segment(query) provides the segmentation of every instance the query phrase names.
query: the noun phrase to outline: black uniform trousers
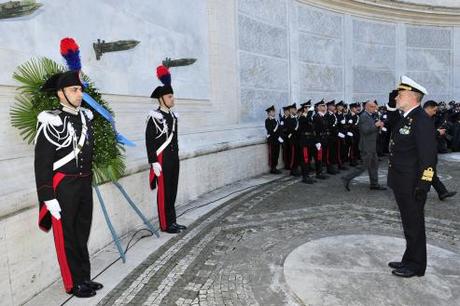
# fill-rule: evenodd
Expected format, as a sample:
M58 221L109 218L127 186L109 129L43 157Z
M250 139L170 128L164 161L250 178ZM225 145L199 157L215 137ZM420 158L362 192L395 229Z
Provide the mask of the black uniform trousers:
M438 194L439 195L440 195L444 194L448 192L445 186L440 180L437 174L435 173L434 177L433 175L432 184L433 188L435 189Z
M92 185L92 175L81 176L69 174L64 177L56 188L56 198L60 205L61 209L61 219L59 220L62 225L62 233L60 229L58 221L53 218L53 231L57 253L63 279L66 286L66 291L70 291L70 281L75 286L86 280L90 280L90 267L89 254L87 246L91 225L93 208ZM60 241L63 235L64 248L62 248ZM70 271L71 279L69 279L68 272Z
M424 214L424 209L426 198L420 201L416 201L414 193L394 192L395 198L400 211L403 229L406 241L406 249L402 259L402 262L410 269L420 275L424 275L426 269L427 261L426 240Z
M291 161L292 154L291 153L292 148L291 146L290 139L286 137L286 139L284 139L284 142L282 146L283 150L283 156L284 168L287 170L291 169L290 165Z
M346 138L342 138L338 137L337 142L337 162L340 167L348 160L348 155L349 147L345 139Z
M276 169L278 162L280 150L280 145L278 141L276 140L274 141L268 141L268 145L269 159L268 157L269 165L270 169Z
M308 143L304 143L301 147L301 158L300 163L302 171L302 177L306 177L310 176L311 169L310 164L313 159L315 162L315 166L316 174L321 174L322 170L322 152L317 150L316 146L315 146L314 142L310 142Z
M326 163L328 167L338 164L337 163L337 136L330 134L327 139Z
M172 152L169 145L158 157L158 161L162 167L162 171L158 179L157 201L158 215L160 223L160 230L165 231L174 223L176 223L176 216L175 203L178 189L179 169L179 158L177 150Z

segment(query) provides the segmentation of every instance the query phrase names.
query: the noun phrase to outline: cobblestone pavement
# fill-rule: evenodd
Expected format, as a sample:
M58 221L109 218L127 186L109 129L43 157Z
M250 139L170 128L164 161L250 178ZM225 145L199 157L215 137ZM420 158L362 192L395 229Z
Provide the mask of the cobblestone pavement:
M352 192L345 191L338 176L310 185L302 184L299 179L285 176L274 182L261 186L230 201L207 214L192 225L187 232L177 236L151 255L101 301L101 305L305 305L288 287L283 274L283 264L287 256L296 248L310 241L324 237L348 234L370 234L402 238L402 232L398 211L391 191L370 191L365 176L359 178L352 186ZM458 195L444 202L439 201L435 192L431 190L426 207L427 243L460 254L460 203ZM444 178L447 189L458 189L460 173L460 163L441 160L439 164L439 172ZM381 164L381 183L385 183L386 165L385 160Z

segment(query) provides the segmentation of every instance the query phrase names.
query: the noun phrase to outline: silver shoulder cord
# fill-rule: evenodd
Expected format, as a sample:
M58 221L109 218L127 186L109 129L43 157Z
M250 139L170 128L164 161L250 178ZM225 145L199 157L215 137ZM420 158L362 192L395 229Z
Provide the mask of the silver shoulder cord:
M39 135L42 130L46 139L52 144L56 146L56 151L62 148L68 147L72 142L75 137L75 132L71 124L67 122L67 117L65 117L62 125L62 129L60 130L55 126L47 122L43 122L38 129L35 139L35 144ZM53 136L58 142L54 141L51 136ZM65 140L61 143L59 141L61 140ZM66 134L61 136L64 132ZM37 122L38 127L39 122ZM67 124L67 129L65 128Z

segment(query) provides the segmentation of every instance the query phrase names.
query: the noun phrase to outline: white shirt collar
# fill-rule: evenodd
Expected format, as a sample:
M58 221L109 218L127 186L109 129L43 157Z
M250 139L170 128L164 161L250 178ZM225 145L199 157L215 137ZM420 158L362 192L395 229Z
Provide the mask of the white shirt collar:
M408 114L413 110L419 106L420 105L417 105L407 111L405 112L404 112L403 116L404 118L407 117Z

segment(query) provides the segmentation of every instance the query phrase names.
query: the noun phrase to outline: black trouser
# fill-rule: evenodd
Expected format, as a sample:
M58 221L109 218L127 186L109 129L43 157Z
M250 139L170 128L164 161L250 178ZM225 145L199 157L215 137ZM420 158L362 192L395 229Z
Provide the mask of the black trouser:
M291 159L291 146L290 141L287 137L285 140L284 138L283 149L283 156L284 168L289 170L290 169L291 169L290 165Z
M333 135L329 135L327 139L326 158L326 163L328 167L332 166L337 164L337 137ZM338 133L334 132L332 133L336 134Z
M279 156L280 149L280 145L278 141L274 141L272 142L268 142L268 149L269 155L268 159L270 168L271 169L273 170L277 168Z
M158 156L158 160L162 166L162 170L161 174L158 178L157 205L158 209L158 215L160 224L160 228L163 232L174 223L176 223L176 218L175 203L177 194L179 174L179 159L177 151L171 151L169 146Z
M86 280L90 280L90 267L89 254L87 246L92 221L93 201L92 193L91 176L82 177L70 175L66 175L56 189L56 198L60 205L61 209L61 215L62 233L55 227L56 223L53 223L53 232L55 236L55 242L58 243L61 233L63 236L65 255L60 251L58 245L56 245L57 252L63 278L65 278L66 271L70 270L73 286L80 284Z
M410 269L415 272L423 275L425 272L427 263L426 240L424 214L424 208L426 200L421 201L417 201L413 192L404 193L400 192L394 192L395 197L400 211L403 229L406 241L406 249L401 261Z
M442 183L436 173L433 177L432 181L432 185L434 189L435 189L438 194L438 195L442 195L448 192L444 184Z
M355 165L356 164L360 154L359 151L359 146L358 140L356 136L347 136L348 142L349 151L348 158L351 165Z

